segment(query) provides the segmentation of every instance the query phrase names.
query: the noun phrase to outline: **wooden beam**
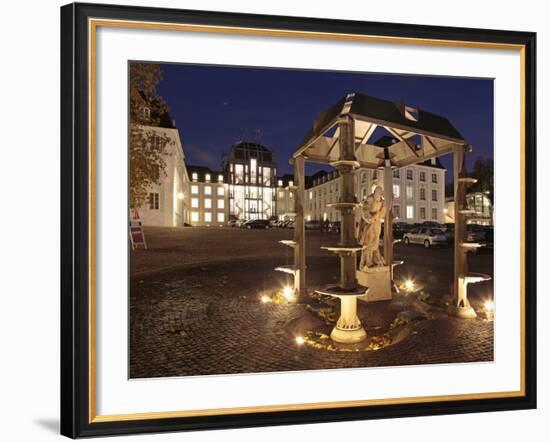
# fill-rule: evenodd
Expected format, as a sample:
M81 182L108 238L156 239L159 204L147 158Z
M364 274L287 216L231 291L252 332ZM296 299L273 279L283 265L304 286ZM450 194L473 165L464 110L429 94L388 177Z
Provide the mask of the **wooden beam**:
M305 301L306 291L306 282L305 277L306 265L305 252L306 254L305 243L305 231L304 208L305 185L304 156L298 156L294 162L294 183L296 190L294 197L294 212L296 212L294 230L294 239L295 243L294 252L294 263L299 272L295 276L295 292L301 301Z
M385 129L390 133L396 137L402 142L404 142L415 155L415 156L419 157L420 156L418 152L416 150L416 146L413 146L410 144L408 139L404 138L394 129L390 127L385 126Z

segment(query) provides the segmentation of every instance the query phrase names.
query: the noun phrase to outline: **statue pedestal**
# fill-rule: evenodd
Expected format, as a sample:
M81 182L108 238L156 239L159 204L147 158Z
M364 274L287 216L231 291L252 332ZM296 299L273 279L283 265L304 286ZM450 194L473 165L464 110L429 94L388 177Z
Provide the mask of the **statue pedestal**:
M392 286L390 266L381 266L366 268L363 270L357 270L356 275L359 285L364 286L369 288L368 292L363 296L360 299L367 302L386 300L392 300Z

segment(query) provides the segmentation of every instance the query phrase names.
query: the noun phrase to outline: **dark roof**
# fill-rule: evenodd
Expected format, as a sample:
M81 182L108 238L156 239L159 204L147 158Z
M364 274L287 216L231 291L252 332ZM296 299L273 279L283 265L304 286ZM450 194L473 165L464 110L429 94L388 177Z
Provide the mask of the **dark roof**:
M465 146L465 140L456 128L445 117L411 106L399 101L395 102L357 93L349 93L328 110L319 114L293 156L305 155L306 160L329 164L340 159L340 134L336 128L341 117L349 115L355 122L355 140L361 139L362 148L355 151L355 157L362 167L372 169L380 167L384 160L380 146L374 146L368 141L376 127L384 127L401 140L391 148L390 157L391 162L398 167L417 163L433 156L443 155L453 151L455 146ZM428 142L418 149L412 149L408 141L420 136L425 136Z
M192 179L192 174L197 172L197 182L206 182L205 178L206 174L210 174L210 182L214 182L214 183L218 182L218 175L223 175L225 180L224 172L220 171L214 170L204 166L200 166L188 165L186 166L189 178Z
M240 141L233 145L229 154L229 161L247 161L252 158L256 158L259 162L268 163L275 163L273 154L268 148L256 142Z
M306 188L308 188L330 181L339 177L340 175L338 171L334 170L329 172L324 170L320 170L315 173L309 177L309 180L306 180Z

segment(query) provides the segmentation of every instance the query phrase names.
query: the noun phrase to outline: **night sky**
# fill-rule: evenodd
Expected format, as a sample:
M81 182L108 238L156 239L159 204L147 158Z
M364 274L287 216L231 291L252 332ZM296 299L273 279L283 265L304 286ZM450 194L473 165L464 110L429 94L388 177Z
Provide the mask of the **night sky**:
M165 79L158 85L158 90L167 102L171 116L176 122L186 157L186 163L220 169L222 154L228 152L232 144L241 139L259 140L256 131L260 130L260 141L275 153L279 175L292 172L288 160L320 112L329 108L348 92L357 92L393 101L402 100L407 104L447 117L475 150L467 157L470 169L476 156L493 158L493 79L479 79L324 71L172 64L161 64ZM442 164L451 172L452 156L441 157ZM307 165L306 174L319 169L319 165ZM453 174L447 173L447 182Z

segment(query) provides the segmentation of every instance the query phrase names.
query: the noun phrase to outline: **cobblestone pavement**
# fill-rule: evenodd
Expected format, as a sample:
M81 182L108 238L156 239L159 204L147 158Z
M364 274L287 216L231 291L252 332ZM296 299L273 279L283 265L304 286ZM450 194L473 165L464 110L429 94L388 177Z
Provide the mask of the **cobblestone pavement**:
M461 320L446 315L441 307L426 305L429 319L412 322L404 327L406 334L399 342L376 351L358 352L330 352L296 344L293 323L313 315L301 304L264 304L258 301L262 293L272 291L285 284L285 276L272 270L286 257L283 245L276 245L277 237L289 232L248 232L250 241L239 232L238 244L220 241L228 232L213 231L208 233L218 238L214 250L207 251L200 247L201 235L198 229L186 229L191 232L184 247L197 251L193 254L173 252L177 258L188 257L169 266L165 254L170 252L168 247L162 253L155 249L155 233L147 232L152 259L147 271L136 272L131 278L130 303L130 377L135 378L339 368L483 361L493 361L493 322L481 319ZM408 250L396 250L397 254L408 255L410 263L402 268L403 274L412 273L434 293L433 299L442 299L452 271L452 261L445 263L441 256L453 255L449 250L426 251L420 247ZM338 273L337 259L316 249L308 259L308 283L311 288L333 282ZM361 304L359 315L370 335L387 326L393 316L388 314L388 303ZM474 257L475 271L489 271L492 266L492 255ZM480 303L486 291L493 289L491 284L474 296L474 306ZM325 238L311 237L309 243L317 247L327 242ZM269 233L272 246L256 234ZM141 252L141 266L145 267L147 252ZM431 251L435 255L429 260L425 259ZM206 255L212 257L209 263L204 259Z

